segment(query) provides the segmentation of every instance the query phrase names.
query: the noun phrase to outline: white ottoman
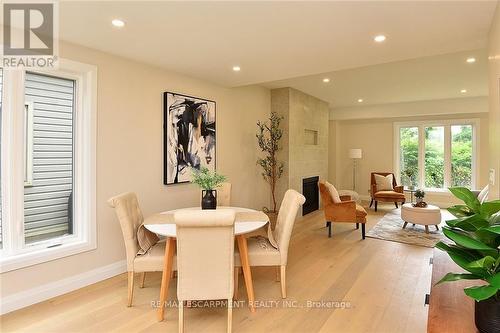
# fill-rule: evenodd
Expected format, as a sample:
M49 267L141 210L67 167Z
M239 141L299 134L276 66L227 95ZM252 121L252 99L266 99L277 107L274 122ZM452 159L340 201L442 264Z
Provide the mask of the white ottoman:
M428 205L424 208L414 207L409 203L407 203L402 206L401 211L401 217L404 222L403 229L405 228L408 223L417 224L425 226L426 233L429 233L428 225L434 225L436 228L436 230L439 230L438 226L441 222L441 211L439 207L432 205Z
M359 194L356 192L352 190L339 190L338 192L340 196L344 195L348 195L351 196L351 200L355 201L356 203L361 204L361 200Z

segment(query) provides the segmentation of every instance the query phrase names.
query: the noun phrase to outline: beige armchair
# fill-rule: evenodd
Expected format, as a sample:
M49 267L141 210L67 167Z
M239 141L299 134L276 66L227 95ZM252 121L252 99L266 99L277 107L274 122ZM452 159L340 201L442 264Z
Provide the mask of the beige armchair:
M278 246L278 250L271 244L267 238L260 237L248 239L248 254L250 266L275 266L279 267L279 273L281 284L281 288L282 298L286 298L286 282L285 278L288 255L288 249L291 236L296 217L300 207L305 203L305 197L301 194L294 190L290 189L286 192L280 207L274 232L274 237ZM235 253L235 266L241 267L239 253ZM236 284L238 279L234 279Z
M231 204L231 190L232 186L231 183L225 182L220 187L216 188L217 194L217 206L230 206ZM202 195L200 191L200 199Z
M231 333L232 319L233 273L234 267L234 232L235 212L231 210L223 210L203 211L198 210L194 211L181 211L173 214L177 228L177 266L178 270L177 293L179 304L179 332L183 332L183 321L184 301L193 300L218 300L223 299L227 300L228 312L228 326L227 331Z
M144 218L135 193L127 192L114 197L108 200L108 204L114 208L119 221L123 236L125 245L126 253L128 277L128 296L127 307L132 305L134 282L134 273L141 273L140 282L140 288L144 287L145 276L146 272L162 272L163 266L165 247L165 242L159 242L154 245L143 255L138 255L139 249L139 245L137 239L137 231L139 227L143 222Z

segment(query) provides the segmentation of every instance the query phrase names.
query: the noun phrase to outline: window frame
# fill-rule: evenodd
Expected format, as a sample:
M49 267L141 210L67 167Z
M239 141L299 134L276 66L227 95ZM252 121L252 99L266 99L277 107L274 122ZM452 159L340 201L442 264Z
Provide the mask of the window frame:
M410 127L418 127L418 166L419 170L417 187L421 188L430 193L443 194L449 194L448 187L451 187L451 146L452 142L451 133L451 126L460 125L472 125L472 157L471 188L476 188L478 178L479 162L480 119L476 118L471 119L450 119L442 120L420 121L394 122L394 171L397 182L401 185L400 168L400 129ZM438 126L444 127L444 183L443 188L429 188L425 187L425 138L424 131L425 127L436 127Z
M24 187L28 187L32 186L33 180L33 102L29 102L25 101L24 112L25 116L24 120L25 124L24 127L25 131L24 142L24 154L25 152L24 161L25 174L24 177Z
M14 152L23 151L24 141L24 133L13 129L24 127L24 93L25 71L3 69L2 140L1 176L2 196L2 240L3 246L0 250L0 273L25 267L96 249L97 245L96 234L96 158L97 84L97 67L65 59L60 59L58 70L28 70L28 72L70 79L75 81L75 92L73 126L74 131L73 142L73 234L60 236L28 244L25 243L24 226L24 168L14 167L23 164L25 155Z

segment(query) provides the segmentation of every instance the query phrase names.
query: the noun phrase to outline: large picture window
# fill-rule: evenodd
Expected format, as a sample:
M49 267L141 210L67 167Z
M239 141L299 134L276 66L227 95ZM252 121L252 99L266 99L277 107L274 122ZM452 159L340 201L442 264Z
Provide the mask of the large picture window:
M448 121L437 122L423 122L395 123L395 144L396 162L395 169L402 185L419 187L431 190L441 191L451 186L462 186L470 188L475 187L477 163L477 134L479 126L478 120L462 120Z
M0 80L4 102L1 106L1 195L1 248L0 271L3 272L94 249L96 244L95 225L95 183L96 67L60 59L60 69L48 72L36 71L4 70Z

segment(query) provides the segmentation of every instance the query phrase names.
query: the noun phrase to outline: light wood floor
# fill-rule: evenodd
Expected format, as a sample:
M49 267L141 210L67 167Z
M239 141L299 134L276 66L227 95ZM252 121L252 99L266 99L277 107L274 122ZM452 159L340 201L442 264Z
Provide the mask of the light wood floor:
M429 264L432 249L367 238L362 242L360 230L355 230L354 224L334 224L332 238L328 238L322 212L315 212L296 223L290 247L287 274L288 301L296 301L298 308L258 308L254 315L246 308L236 308L233 312L233 332L400 332L425 333L428 307L424 305L424 296L430 289L431 268ZM2 332L22 331L28 332L177 332L177 308L167 308L165 322L156 322L156 312L150 304L158 299L161 273L151 273L146 276L145 289L135 289L134 304L130 309L125 306L127 290L126 273L64 295L0 317ZM224 332L226 325L226 308L189 308L185 312L185 332ZM275 268L252 268L256 299L281 301L279 282L275 281ZM307 308L307 301L344 301L350 303L350 308ZM380 208L378 213L370 212L367 231L392 207L388 205ZM242 276L240 282L239 299L245 301L246 297ZM174 298L176 285L172 282L169 295Z

